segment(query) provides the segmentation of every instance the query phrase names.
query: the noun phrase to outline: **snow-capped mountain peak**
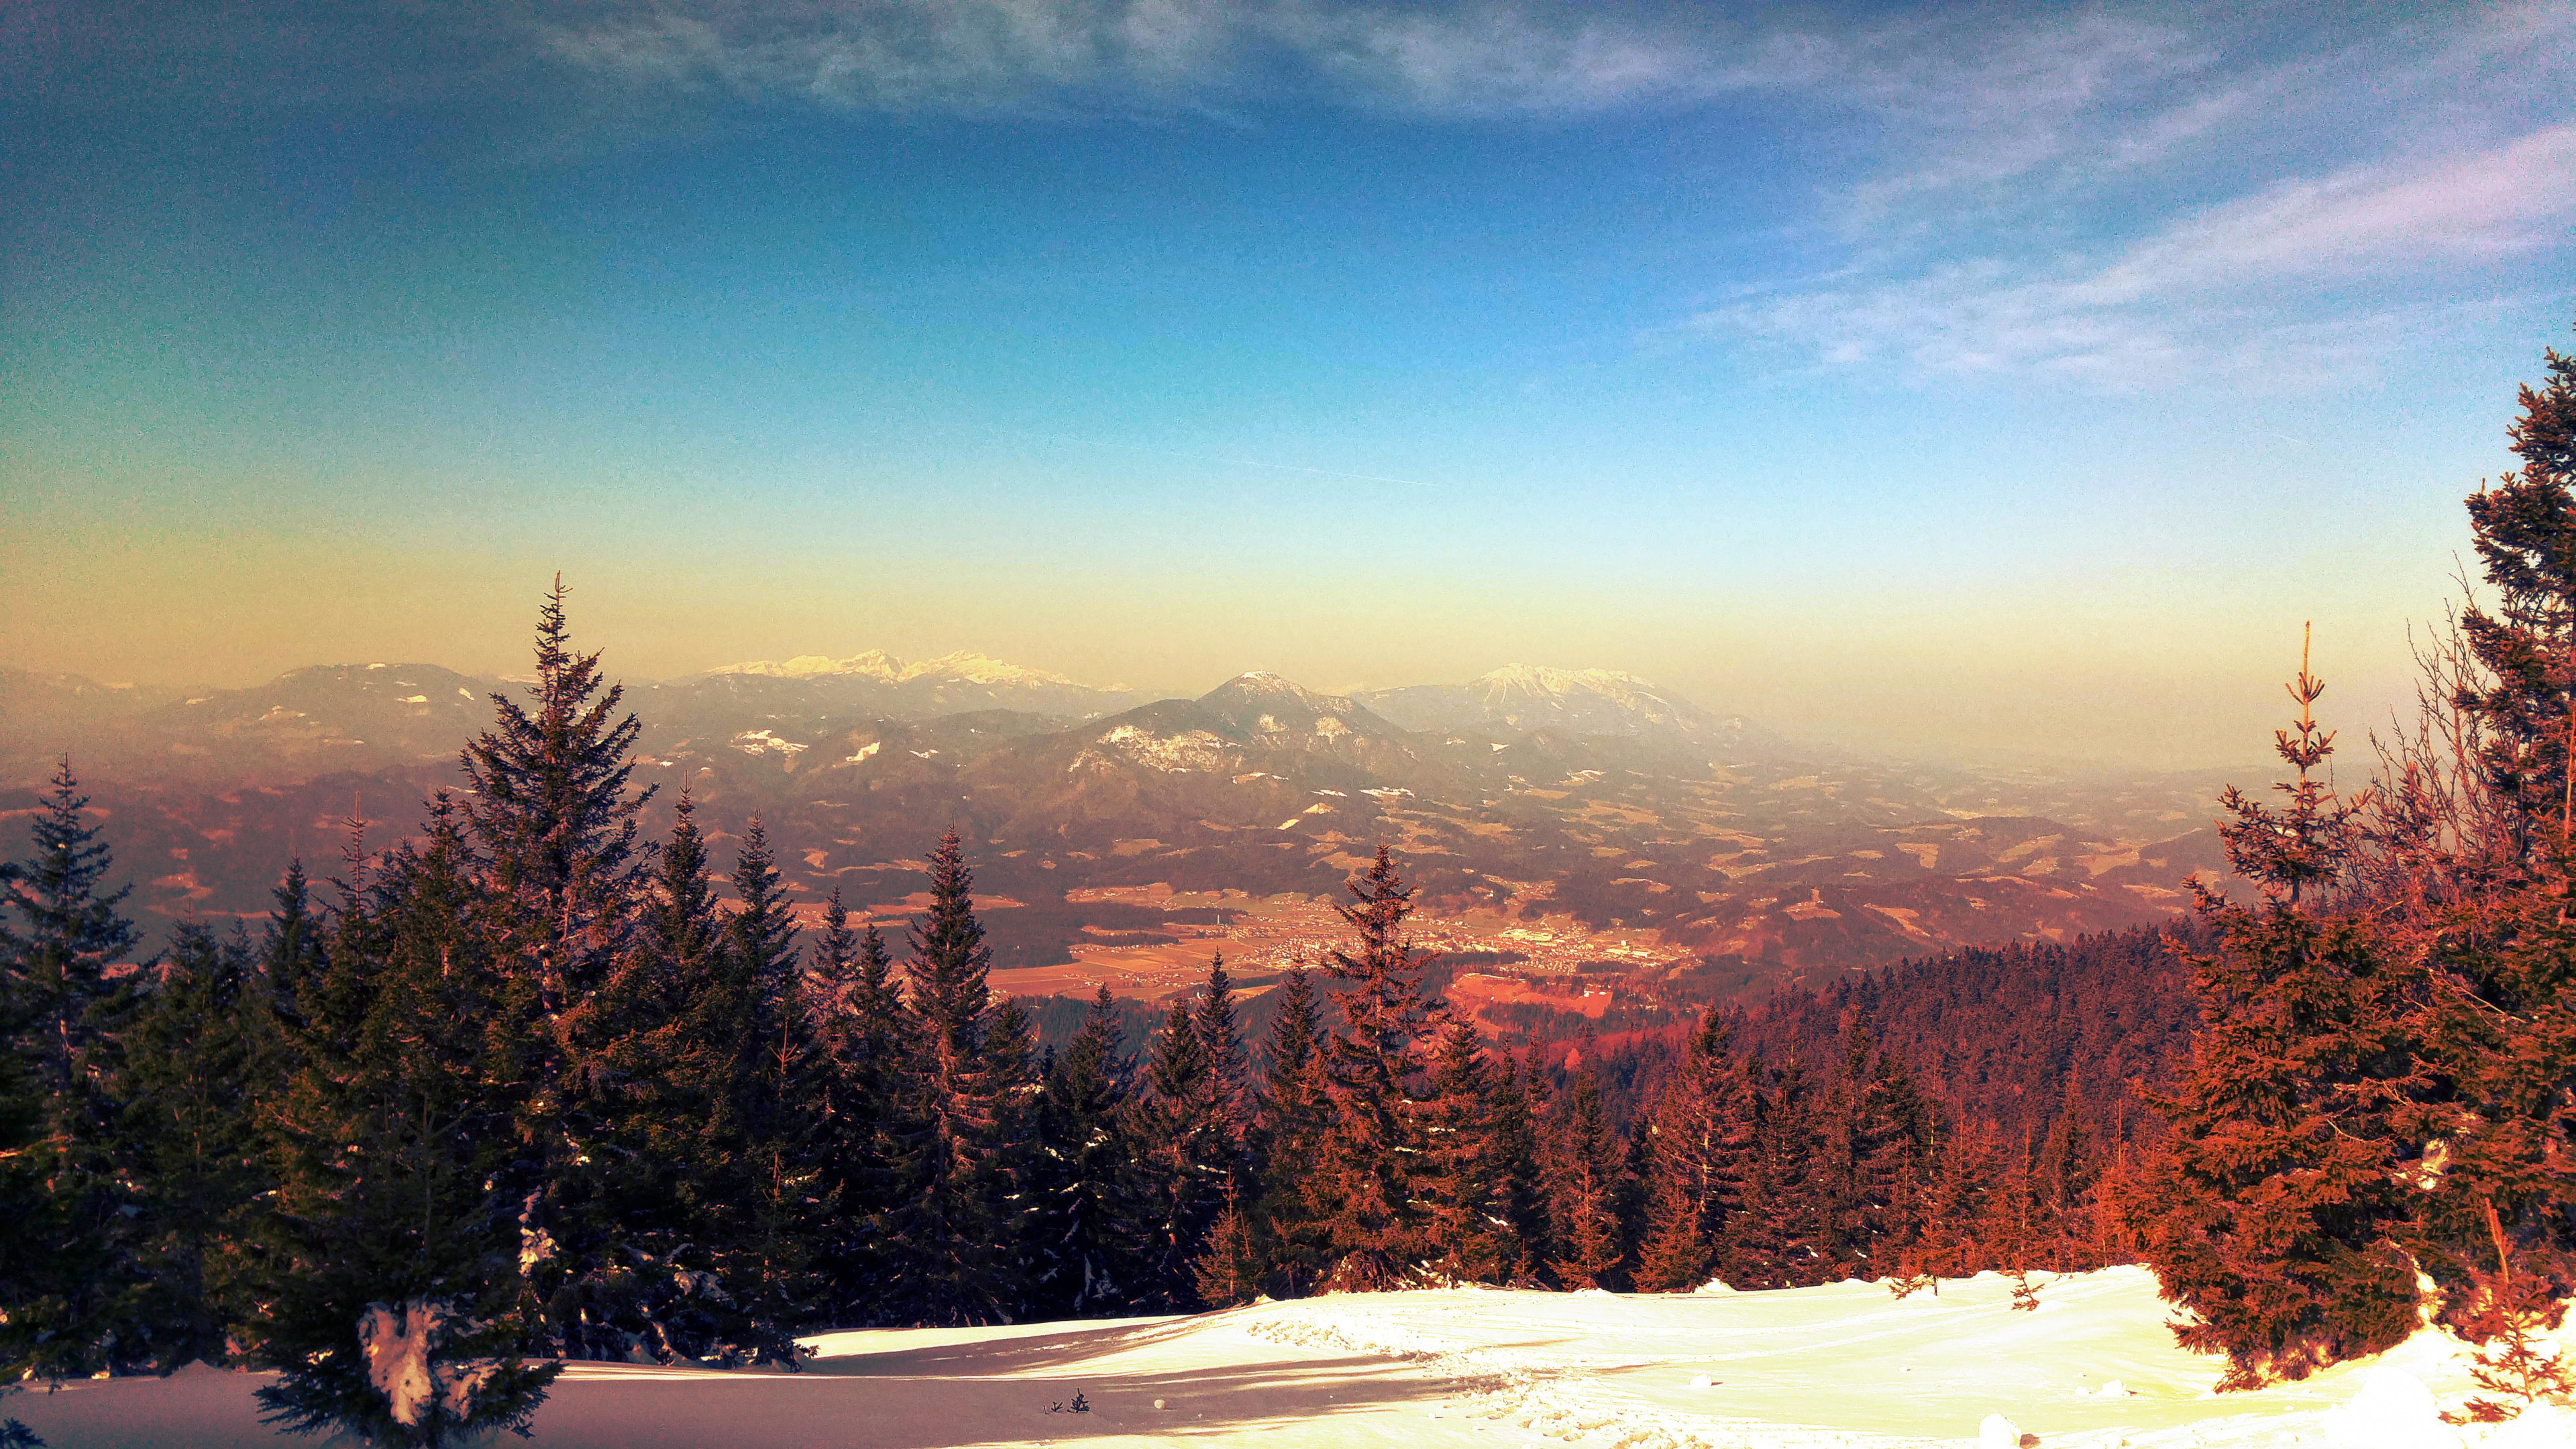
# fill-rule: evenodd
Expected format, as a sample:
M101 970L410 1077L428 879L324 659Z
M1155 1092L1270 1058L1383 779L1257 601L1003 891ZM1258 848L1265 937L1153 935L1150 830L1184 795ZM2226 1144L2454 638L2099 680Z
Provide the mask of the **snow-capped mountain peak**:
M1254 670L1239 674L1211 692L1209 697L1228 695L1258 699L1281 699L1293 701L1309 710L1323 712L1350 709L1350 701L1318 694L1278 674L1268 671Z
M898 678L903 681L927 678L985 685L1044 685L1083 688L1075 681L1061 674L1009 663L978 652L957 651L937 658L918 661L902 666ZM1124 685L1112 685L1110 689L1123 690Z
M1516 693L1560 700L1576 694L1592 694L1627 706L1642 697L1667 698L1659 689L1636 676L1619 671L1600 669L1575 670L1517 663L1505 665L1479 677L1473 684L1483 687L1488 695Z
M870 650L840 659L822 655L799 655L783 661L753 661L722 666L707 672L712 675L732 675L797 679L833 677L860 677L887 683L897 682L903 677L904 661L879 650Z
M1522 731L1548 729L1566 733L1658 737L1702 747L1714 743L1740 744L1757 733L1738 717L1716 715L1656 684L1621 671L1595 668L1575 669L1515 663L1502 666L1459 686L1412 686L1363 694L1360 702L1410 729L1497 728Z
M752 661L722 666L708 671L709 675L797 679L852 678L892 685L923 681L1009 687L1044 687L1081 690L1095 689L1058 673L1022 666L973 651L957 651L932 659L909 661L873 648L851 656L800 655L781 661ZM1125 692L1126 685L1101 686L1104 692Z

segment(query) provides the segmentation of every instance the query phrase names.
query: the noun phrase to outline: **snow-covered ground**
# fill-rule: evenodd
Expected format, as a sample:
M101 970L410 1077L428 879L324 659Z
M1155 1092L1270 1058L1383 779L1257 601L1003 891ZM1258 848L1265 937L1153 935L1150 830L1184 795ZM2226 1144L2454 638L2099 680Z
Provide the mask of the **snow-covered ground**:
M2121 1269L2043 1281L2038 1311L2013 1312L2006 1282L1990 1276L1899 1301L1878 1285L1851 1283L1785 1292L1664 1297L1463 1290L1276 1302L1205 1316L955 1330L868 1330L821 1336L819 1356L803 1374L593 1365L571 1367L535 1421L535 1446L782 1449L1187 1440L1275 1445L1546 1446L1561 1443L1624 1449L1742 1446L1820 1449L2017 1444L2029 1434L2045 1449L2182 1449L2303 1444L2367 1449L2576 1447L2576 1414L2533 1415L2500 1430L2452 1431L2435 1414L2470 1388L2457 1346L2430 1330L2381 1358L2254 1393L2214 1396L2215 1362L2176 1350L2147 1272ZM90 1381L12 1396L0 1406L63 1449L113 1445L244 1445L282 1442L257 1423L253 1376L199 1368L167 1380ZM1090 1413L1049 1412L1081 1395Z

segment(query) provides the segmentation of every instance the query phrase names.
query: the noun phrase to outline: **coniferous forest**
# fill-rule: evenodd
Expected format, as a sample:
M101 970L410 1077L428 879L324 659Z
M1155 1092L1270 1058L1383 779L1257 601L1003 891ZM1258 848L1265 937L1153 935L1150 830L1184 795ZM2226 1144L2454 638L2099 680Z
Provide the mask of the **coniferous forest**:
M2239 891L2204 888L2195 919L2171 929L1957 953L1708 1013L1685 1032L1499 1051L1426 991L1404 862L1384 847L1349 883L1342 944L1280 985L1256 1032L1219 956L1132 1055L1106 986L1070 1039L1045 1047L1029 1009L991 990L969 842L927 819L929 907L894 941L832 900L799 915L760 824L712 850L683 790L668 834L648 839L623 693L574 641L560 584L539 611L534 681L465 752L462 788L433 795L400 841L353 838L321 875L286 861L262 929L187 927L147 959L68 759L7 883L5 1035L0 1080L0 1373L9 1379L164 1373L198 1360L276 1369L262 1397L278 1423L419 1445L526 1422L564 1360L798 1366L800 1334L852 1325L959 1325L1220 1308L1256 1298L1464 1283L1645 1292L1789 1287L1859 1277L1912 1293L1991 1268L2044 1295L2031 1273L2144 1262L2180 1313L2179 1334L2248 1386L2390 1346L2428 1311L2505 1361L2576 1282L2576 361L2552 353L2510 431L2522 468L2467 501L2483 588L2428 654L2414 731L2374 740L2370 788L2336 792L2319 681L2302 660L2278 746L2287 781L2222 801Z

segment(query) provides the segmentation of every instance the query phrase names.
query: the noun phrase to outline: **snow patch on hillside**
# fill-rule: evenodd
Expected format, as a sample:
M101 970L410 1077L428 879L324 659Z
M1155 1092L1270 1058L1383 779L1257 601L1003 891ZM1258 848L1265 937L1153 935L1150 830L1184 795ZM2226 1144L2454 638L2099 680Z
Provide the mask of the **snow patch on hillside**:
M1096 741L1102 750L1133 763L1169 773L1230 769L1233 762L1229 741L1208 730L1196 730L1174 735L1160 735L1137 725L1124 724L1104 732ZM1084 750L1068 767L1068 772L1108 768L1109 762L1100 751Z

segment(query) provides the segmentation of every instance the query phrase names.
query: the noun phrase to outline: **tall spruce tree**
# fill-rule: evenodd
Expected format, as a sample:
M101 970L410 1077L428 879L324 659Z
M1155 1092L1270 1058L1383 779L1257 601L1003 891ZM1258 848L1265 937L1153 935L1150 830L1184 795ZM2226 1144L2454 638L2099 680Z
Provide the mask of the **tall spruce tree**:
M1010 1300L1000 1281L994 1205L984 1195L992 1181L986 1161L996 1147L996 1097L986 1071L985 1041L992 1012L987 976L991 954L973 910L972 881L958 833L946 831L929 858L931 904L911 925L907 968L911 1007L921 1026L919 1072L911 1090L921 1129L899 1146L900 1198L885 1211L880 1237L892 1264L882 1295L898 1321L971 1324L999 1321L1009 1314Z
M1331 1107L1317 1173L1333 1264L1327 1281L1348 1291L1393 1287L1417 1259L1422 1245L1415 1186L1420 1160L1415 1088L1424 1068L1416 1053L1427 1035L1430 1005L1421 994L1422 973L1432 954L1416 948L1404 928L1416 889L1401 882L1388 847L1380 845L1369 869L1346 885L1355 902L1336 908L1357 938L1351 947L1328 950L1325 967L1342 988L1335 994L1345 1028L1327 1035L1325 1055Z
M1152 1199L1146 1271L1156 1302L1185 1308L1195 1304L1195 1265L1211 1223L1226 1201L1234 1145L1224 1138L1213 1071L1191 1002L1186 996L1174 998L1163 1025L1150 1041L1133 1135Z
M1712 1006L1704 1014L1650 1113L1646 1221L1634 1280L1641 1291L1688 1292L1705 1282L1743 1206L1754 1143L1750 1088L1731 1049L1734 1018Z
M836 1214L826 1174L827 1139L823 1116L829 1102L830 1066L816 1033L809 985L796 943L799 931L763 825L756 813L746 828L732 879L737 907L727 923L730 956L749 1010L741 1026L749 1051L738 1067L733 1092L740 1140L731 1168L750 1179L744 1202L731 1206L737 1219L727 1281L760 1328L760 1349L792 1367L798 1361L788 1333L815 1314L829 1296L818 1269L818 1244Z
M1850 1085L1842 1098L1847 1114L1840 1124L1839 1156L1845 1171L1838 1185L1838 1256L1847 1269L1874 1277L1891 1275L1922 1225L1928 1153L1936 1134L1932 1110L1899 1057L1875 1048L1866 1031L1855 1027L1847 1047L1844 1072Z
M1498 1150L1494 1105L1496 1075L1472 1020L1454 1015L1442 1025L1436 1039L1428 1102L1423 1115L1424 1161L1418 1192L1424 1208L1424 1258L1436 1275L1453 1281L1492 1283L1504 1282L1520 1264L1523 1248L1503 1214L1503 1154Z
M573 1004L539 1040L564 1054L565 1079L543 1086L541 1097L563 1103L582 1150L551 1163L527 1210L548 1249L529 1264L561 1352L567 1357L664 1361L738 1352L729 1297L699 1291L715 1282L708 1228L735 1186L722 1172L736 1131L730 1092L748 1049L741 1014L746 1011L691 794L684 788L671 834L654 856L657 877L636 903L640 924L604 981Z
M66 757L34 819L31 856L4 884L13 926L0 940L8 954L0 1023L15 1070L0 1082L11 1090L0 1119L12 1137L0 1167L8 1180L0 1195L23 1213L0 1238L0 1376L61 1378L155 1367L152 1336L124 1318L136 1250L134 1184L115 1158L117 1039L110 1026L128 1009L129 991L107 973L135 950L135 931L119 910L130 888L105 889L114 861L96 828L84 818L88 804Z
M1490 1198L1497 1221L1497 1233L1512 1255L1502 1270L1506 1286L1535 1286L1546 1233L1546 1213L1541 1181L1538 1127L1531 1100L1529 1068L1505 1052L1496 1071L1488 1109Z
M2049 1125L2034 1165L2034 1189L2047 1239L2039 1265L2060 1272L2084 1271L2105 1266L2098 1221L2098 1186L2102 1173L2077 1089L2078 1076L2070 1072L2068 1096Z
M1225 1176L1238 1193L1250 1189L1252 1095L1249 1059L1230 977L1221 952L1211 952L1208 974L1202 985L1194 1017L1208 1065L1211 1142Z
M261 983L273 1011L295 1024L298 1004L319 989L328 965L325 926L312 905L310 884L300 858L291 858L279 884L272 890L272 906L265 929L260 967Z
M2474 549L2494 598L2491 604L2473 601L2461 615L2460 626L2484 677L2460 684L2457 702L2478 724L2476 766L2479 786L2506 807L2513 847L2524 855L2567 833L2576 807L2576 650L2576 359L2547 352L2548 381L2540 389L2520 388L2521 415L2509 429L2510 443L2524 466L2466 500Z
M1827 1158L1816 1090L1801 1066L1794 1062L1764 1070L1757 1062L1752 1069L1761 1084L1746 1207L1722 1245L1716 1272L1738 1288L1798 1287L1827 1281L1835 1265L1831 1258L1831 1210L1821 1169Z
M2445 1294L2445 1318L2474 1337L2491 1329L2500 1273L2553 1303L2576 1288L2576 964L2576 769L2576 464L2576 358L2547 352L2543 385L2522 387L2508 439L2522 466L2466 500L2473 542L2490 595L2466 608L2459 623L2469 651L2451 701L2470 767L2453 782L2468 799L2454 817L2489 823L2486 831L2449 829L2402 860L2417 883L2406 896L2435 904L2410 921L2406 945L2423 953L2432 982L2418 1028L2442 1081L2402 1125L2407 1142L2432 1144L2441 1169L2416 1173L2422 1192L2412 1250ZM2382 796L2408 798L2395 782Z
M273 1421L300 1432L345 1427L378 1444L436 1445L526 1423L557 1369L529 1362L548 1341L523 1269L546 1240L527 1229L525 1206L501 1171L516 1150L508 1087L521 1069L506 969L478 924L471 856L451 799L434 799L424 846L398 850L373 882L352 870L333 943L334 997L367 1002L353 1029L317 1014L297 1034L297 1071L268 1119L280 1176L251 1336L280 1379L258 1392Z
M2171 1131L2144 1203L2153 1215L2134 1225L2166 1297L2193 1315L2177 1332L2184 1346L2228 1356L2223 1388L2244 1388L2394 1345L2415 1326L2417 1290L2406 1241L2413 1204L2399 1173L2399 1118L2424 1085L2408 1019L2415 975L2379 941L2369 922L2324 900L2351 847L2350 810L2315 773L2332 752L2332 735L2316 725L2311 706L2324 690L2304 657L2290 692L2300 718L2275 736L2279 754L2295 773L2275 810L2231 788L2222 799L2236 819L2221 830L2235 869L2260 890L2260 904L2243 906L2203 889L2200 910L2216 931L2217 949L2193 959L2202 1020L2189 1067L2171 1093L2154 1098Z
M1278 987L1279 1004L1262 1046L1263 1086L1257 1133L1260 1189L1255 1211L1268 1272L1280 1295L1294 1297L1316 1289L1329 1265L1330 1237L1323 1186L1316 1173L1331 1109L1323 1020L1310 969L1292 962Z
M554 1018L570 1010L603 984L627 950L649 862L640 837L640 811L654 788L630 789L633 747L642 727L633 714L618 714L624 689L604 682L597 654L572 651L564 602L569 592L558 578L539 610L534 662L533 711L503 693L494 695L495 725L466 746L460 761L471 791L465 810L468 834L488 875L487 911L497 947L537 984L542 1009Z
M800 1001L808 1022L806 1029L825 1060L837 1061L848 1049L856 1022L854 1009L861 983L860 936L850 925L850 916L837 884L828 893L818 918L821 926L815 941L813 958L801 984Z
M1897 1275L1905 1290L1927 1289L1937 1296L1941 1278L1969 1276L1990 1261L1978 1235L1991 1216L2000 1151L1990 1126L1978 1121L1954 1126L1934 1144L1920 1228L1900 1255Z
M1079 1029L1047 1073L1039 1137L1041 1152L1035 1178L1041 1227L1029 1271L1033 1303L1037 1312L1058 1316L1087 1316L1129 1308L1140 1301L1148 1246L1136 1150L1128 1135L1129 1118L1117 1007L1105 983L1098 988Z
M255 1203L274 1185L257 1110L272 1094L277 1024L247 935L237 928L228 940L191 921L177 928L168 960L126 1026L115 1091L120 1109L116 1155L124 1172L141 1187L130 1303L121 1315L148 1337L151 1364L166 1371L196 1360L225 1361L232 1329L251 1311L254 1262L247 1240Z
M851 979L832 1039L832 1110L826 1181L839 1216L827 1250L830 1317L842 1323L893 1323L900 1304L893 1287L906 1264L892 1227L909 1202L909 1168L917 1163L929 1128L922 1112L920 1034L880 934L872 923L859 935ZM836 934L827 915L826 951ZM831 909L841 909L836 892Z
M509 1023L513 1076L488 1088L509 1105L518 1148L500 1168L500 1183L519 1200L526 1229L557 1249L530 1265L536 1290L549 1300L555 1351L580 1356L632 1345L581 1316L585 1299L632 1297L619 1285L652 1250L623 1238L624 1223L596 1200L576 1206L565 1194L597 1190L600 1164L630 1149L616 1138L632 1131L638 1064L611 1058L632 1048L639 1032L609 1009L634 1010L651 997L633 981L637 958L653 949L639 934L653 861L640 836L640 812L654 790L631 788L638 720L620 709L623 687L604 682L597 654L572 650L560 576L538 609L531 708L496 693L494 725L467 745L460 760L470 791L463 809L463 834L475 857L475 921L497 968L514 984L495 1005Z
M1588 1058L1576 1071L1556 1106L1548 1150L1543 1156L1552 1252L1547 1264L1559 1285L1569 1290L1625 1287L1627 1257L1626 1228L1620 1212L1626 1176L1625 1142L1610 1127L1596 1075Z
M1028 1317L1032 1300L1026 1250L1044 1228L1035 1186L1040 1164L1036 1137L1042 1107L1044 1066L1034 1021L1016 998L1005 997L991 1010L979 1070L989 1126L973 1184L995 1229L987 1287L999 1305L995 1315L1005 1322Z

